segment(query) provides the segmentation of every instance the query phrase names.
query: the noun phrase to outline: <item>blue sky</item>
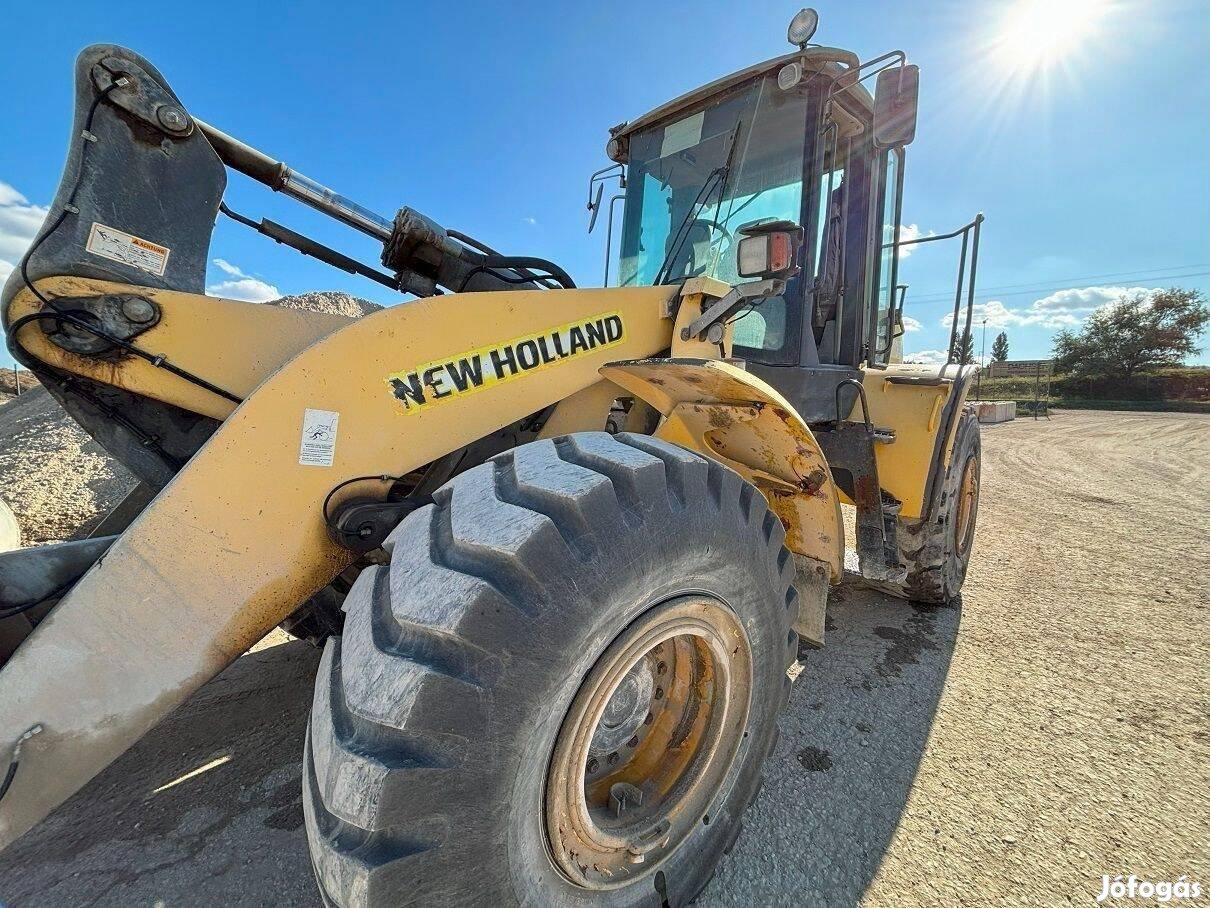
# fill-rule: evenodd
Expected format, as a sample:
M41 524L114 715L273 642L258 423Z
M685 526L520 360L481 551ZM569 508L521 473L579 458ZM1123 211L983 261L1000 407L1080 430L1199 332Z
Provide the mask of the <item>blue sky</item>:
M0 269L17 260L57 185L70 121L72 60L81 47L102 40L127 45L154 61L192 112L384 215L405 204L510 253L541 255L565 266L581 285L600 285L604 233L585 234L587 175L603 165L607 129L703 82L786 51L785 25L798 7L790 3L655 2L576 3L186 3L125 16L102 4L62 1L53 5L11 4L3 16L9 35L0 76L9 87L0 99ZM822 1L816 42L849 48L865 59L899 47L922 67L920 126L907 156L904 222L924 234L949 231L982 209L987 215L980 264L979 314L988 318L988 346L997 329L1009 332L1013 358L1045 356L1056 328L1075 324L1123 288L1210 287L1210 190L1206 146L1210 131L1210 15L1194 0L990 0L894 3ZM338 288L388 304L397 300L384 287L328 269L222 219L214 233L210 282L218 293L255 296ZM956 247L932 243L903 262L900 278L909 284L906 350L927 356L945 345L944 313L951 304ZM234 174L226 197L235 210L280 221L368 261L377 261L378 245ZM1025 4L1056 18L1044 27L1020 17Z

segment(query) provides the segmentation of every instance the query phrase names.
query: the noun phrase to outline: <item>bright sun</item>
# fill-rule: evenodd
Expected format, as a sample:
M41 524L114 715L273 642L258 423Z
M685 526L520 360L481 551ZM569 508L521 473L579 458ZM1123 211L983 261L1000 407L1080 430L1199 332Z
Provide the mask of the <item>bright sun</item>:
M1027 75L1065 64L1086 47L1086 43L1093 38L1112 0L1014 0L1005 11L992 42L992 53L1003 68L1011 72Z

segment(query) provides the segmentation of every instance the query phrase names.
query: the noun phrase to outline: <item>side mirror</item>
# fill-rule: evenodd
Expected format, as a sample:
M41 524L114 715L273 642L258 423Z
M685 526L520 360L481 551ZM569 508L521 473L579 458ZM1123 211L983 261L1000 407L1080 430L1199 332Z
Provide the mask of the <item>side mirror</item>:
M909 145L915 137L917 118L919 82L919 67L914 65L904 65L881 71L878 75L875 94L873 120L873 140L876 146L884 148Z
M895 287L897 292L894 297L889 315L889 337L892 342L906 334L903 318L905 299L908 285L900 284Z
M591 213L588 228L589 235L593 232L600 210L604 186L604 182L598 182L595 196L587 206Z
M737 243L737 274L741 277L748 277L788 279L799 272L798 255L803 243L804 231L798 225L788 221L769 221L740 227L738 232L744 237Z

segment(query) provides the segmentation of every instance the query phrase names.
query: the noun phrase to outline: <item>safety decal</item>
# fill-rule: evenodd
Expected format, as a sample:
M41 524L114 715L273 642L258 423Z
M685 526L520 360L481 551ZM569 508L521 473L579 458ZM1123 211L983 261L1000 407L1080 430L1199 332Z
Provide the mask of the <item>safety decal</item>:
M304 412L300 443L299 465L330 467L333 465L339 418L339 412L306 408Z
M404 412L411 413L440 401L475 392L544 368L555 363L616 345L623 339L625 331L621 313L614 311L579 320L536 334L526 335L501 344L487 346L461 354L427 363L414 369L390 374L386 380L393 395L402 405Z
M160 276L164 275L168 258L171 250L166 247L93 221L85 249L90 253Z

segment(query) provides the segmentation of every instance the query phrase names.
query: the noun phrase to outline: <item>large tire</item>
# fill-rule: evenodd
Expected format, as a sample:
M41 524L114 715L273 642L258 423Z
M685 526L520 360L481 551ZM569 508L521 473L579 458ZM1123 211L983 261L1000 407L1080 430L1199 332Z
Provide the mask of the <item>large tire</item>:
M869 582L871 586L899 597L922 603L945 604L957 598L965 580L971 553L977 513L981 458L980 427L975 409L967 408L960 418L953 449L941 490L936 512L931 519L899 519L897 527L897 540L901 560L908 567L905 579L899 583ZM968 511L962 517L964 480L973 483L973 496L967 496Z
M758 490L715 462L646 436L592 432L531 443L456 477L400 525L387 543L391 565L365 569L346 598L343 634L328 641L319 670L304 760L304 809L313 863L324 898L333 905L683 905L697 895L739 833L741 815L759 789L763 762L777 741L776 717L790 694L787 666L795 659L793 560L783 545L784 531ZM750 706L707 812L663 860L614 889L581 888L557 867L544 819L553 754L572 715L615 640L680 602L705 595L722 604L750 643Z

